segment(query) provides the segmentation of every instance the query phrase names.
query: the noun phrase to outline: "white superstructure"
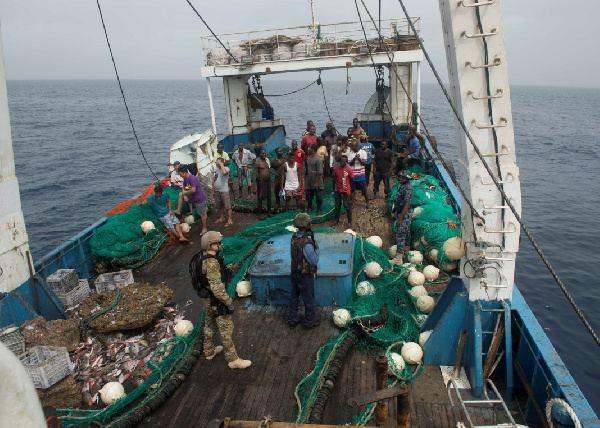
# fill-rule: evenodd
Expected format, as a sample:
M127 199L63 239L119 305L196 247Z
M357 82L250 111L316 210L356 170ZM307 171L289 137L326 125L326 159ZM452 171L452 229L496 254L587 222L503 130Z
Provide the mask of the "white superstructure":
M21 205L18 180L15 173L15 169L7 95L6 81L1 31L0 32L0 57L1 61L0 68L0 201L3 201L0 205L0 293L12 291L24 283L30 277L28 256L29 250L28 237L25 226Z
M459 114L497 180L520 216L521 200L519 170L516 164L514 134L500 0L493 0L476 3L472 1L439 1L447 56L451 94ZM477 211L484 217L485 223L472 215L470 208L463 200L462 209L462 235L466 243L467 253L461 262L461 276L469 292L469 300L499 300L511 298L514 281L515 260L519 245L520 225L507 206L489 174L461 127L457 126L458 160L457 175L461 186Z

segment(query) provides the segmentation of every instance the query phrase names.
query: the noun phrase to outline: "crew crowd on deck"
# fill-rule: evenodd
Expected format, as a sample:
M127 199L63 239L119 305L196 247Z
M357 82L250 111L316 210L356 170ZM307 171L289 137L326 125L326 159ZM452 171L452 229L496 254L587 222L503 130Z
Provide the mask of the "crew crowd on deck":
M213 195L216 211L219 215L214 223L224 223L225 227L233 225L232 210L232 199L256 199L259 219L271 217L272 213L288 211L292 202L292 208L302 210L310 214L316 210L317 217L323 215L324 184L326 180L332 180L335 204L333 225L339 223L342 204L346 210L348 218L348 227L352 227L352 209L357 192L364 198L366 209L372 209L371 201L377 198L381 187L386 198L390 191L390 178L393 173L397 175L411 166L419 163L425 140L417 131L414 125L410 126L402 143L404 149L398 153L394 153L386 141L381 141L378 148L373 145L358 119L354 118L345 135L339 134L332 122L327 122L324 131L318 135L313 121L308 121L300 139L292 141L288 155L284 156L282 148L276 148L276 158L270 161L261 145L257 145L255 153L240 143L232 154L225 152L222 144L218 144L215 160L215 176L213 180ZM199 181L193 179L183 166L176 161L170 178L171 186L182 189L174 215L179 215L184 200L191 208L192 202L199 211L202 222L202 235L207 231L205 204L206 196ZM230 171L231 161L236 165L238 172L236 193ZM373 180L371 196L368 190Z

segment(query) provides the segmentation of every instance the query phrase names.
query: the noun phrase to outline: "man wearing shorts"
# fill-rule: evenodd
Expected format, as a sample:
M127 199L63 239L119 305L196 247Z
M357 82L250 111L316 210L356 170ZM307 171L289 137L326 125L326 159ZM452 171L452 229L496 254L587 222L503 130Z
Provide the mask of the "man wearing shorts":
M185 165L179 169L180 173L184 179L184 188L179 196L178 207L174 214L181 214L181 206L184 199L190 204L192 204L196 207L197 215L201 218L202 226L201 236L208 231L207 230L206 195L197 177L191 174Z
M372 207L369 203L367 192L367 187L365 167L367 160L367 155L365 151L359 148L359 144L357 140L353 140L351 144L351 150L348 156L348 162L352 168L354 177L352 192L352 202L354 202L354 196L356 191L360 191L364 196L367 209L371 209Z
M173 213L169 196L165 192L164 194L161 186L155 186L154 193L146 200L140 203L140 205L145 205L149 202L152 209L166 228L171 231L174 231L180 242L189 242L184 236L178 219Z
M303 186L303 178L302 171L299 165L295 160L295 152L291 149L288 154L288 158L286 162L283 166L284 170L281 179L281 186L285 192L285 211L289 210L290 199L295 198L296 202L296 207L298 208L300 204L300 200L302 195L301 190Z
M270 163L267 157L266 149L260 149L260 158L255 161L255 169L254 180L256 188L257 200L257 208L259 220L263 220L262 211L262 201L266 200L267 217L271 217L271 192L272 184L271 180Z
M232 216L232 207L229 195L229 168L225 166L225 160L222 158L216 158L216 169L213 184L215 205L219 208L220 216L214 223L223 223L225 220L225 211L227 211L228 219L224 226L227 227L233 225Z
M274 189L275 197L275 201L277 205L278 213L281 207L281 197L280 193L282 189L281 185L281 181L283 166L287 160L283 156L283 151L281 147L275 148L276 157L271 163L271 168L275 174Z
M239 197L242 198L243 182L246 181L248 190L248 198L251 198L252 188L252 167L256 158L256 155L244 148L244 144L240 142L238 145L238 151L233 154L233 160L238 169L238 177Z

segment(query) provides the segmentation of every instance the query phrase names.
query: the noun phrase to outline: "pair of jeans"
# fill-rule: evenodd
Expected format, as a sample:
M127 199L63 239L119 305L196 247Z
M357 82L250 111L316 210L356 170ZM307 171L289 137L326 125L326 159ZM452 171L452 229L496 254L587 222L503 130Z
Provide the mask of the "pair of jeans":
M348 218L348 222L351 223L352 219L352 208L351 197L349 194L336 191L334 194L335 203L334 214L335 221L339 220L341 212L341 207L342 203L343 203L347 213Z
M311 327L315 322L315 311L314 307L315 303L314 286L314 275L311 273L307 273L291 272L291 295L288 316L289 325L294 325L298 324L300 320L299 315L299 297L301 296L303 300L305 309L304 326L307 327Z
M313 198L316 198L316 203L317 211L320 212L322 211L323 200L323 196L324 192L323 189L314 189L306 188L306 192L307 206L309 212L311 211L313 206L312 201L313 203Z
M385 195L388 195L390 190L390 173L388 172L381 172L375 171L374 174L374 193L378 192L381 181L383 181L384 187L384 191Z

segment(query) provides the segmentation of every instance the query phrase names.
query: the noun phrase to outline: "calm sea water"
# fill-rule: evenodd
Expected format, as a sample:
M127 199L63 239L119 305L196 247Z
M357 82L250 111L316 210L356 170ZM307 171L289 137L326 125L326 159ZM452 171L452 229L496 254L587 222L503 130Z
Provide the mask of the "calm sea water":
M37 259L101 217L115 204L136 194L154 179L143 161L131 130L116 81L9 81L8 90L16 168L21 188L22 204L33 256ZM600 237L600 186L597 173L600 160L600 90L538 87L512 87L514 123L522 185L523 217L534 236L596 331L600 333L600 265L597 260ZM579 385L596 411L600 413L600 370L596 365L598 347L580 321L523 234L518 258L516 283ZM195 131L202 131L211 125L204 81L124 81L124 88L138 136L147 159L157 176L166 176L169 146L177 139ZM314 120L320 132L328 119L321 87L313 86L292 96L270 98L277 116L285 118L288 138L299 138L307 120ZM353 82L346 93L345 83L323 81L328 109L339 130L346 127L374 90L374 84ZM453 120L439 89L433 85L424 85L421 104L429 133L436 136L442 152L452 159L455 151ZM263 80L264 94L281 94L300 88L309 82L275 81ZM220 138L226 130L225 111L221 84L213 85Z

